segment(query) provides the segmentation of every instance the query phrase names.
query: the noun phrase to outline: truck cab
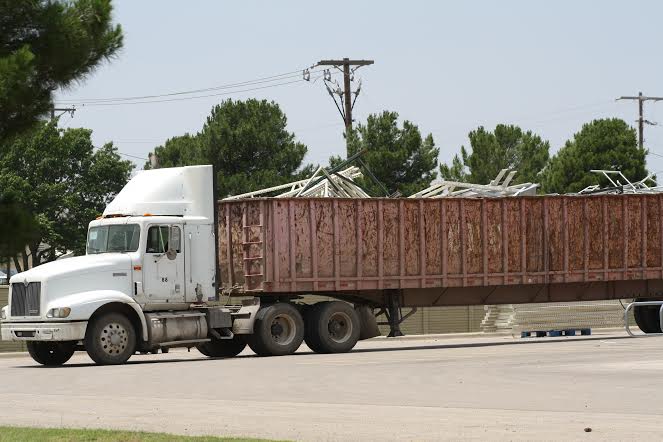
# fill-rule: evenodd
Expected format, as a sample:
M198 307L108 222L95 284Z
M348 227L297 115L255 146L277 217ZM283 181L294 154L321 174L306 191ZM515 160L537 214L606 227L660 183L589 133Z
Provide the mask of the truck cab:
M142 346L145 350L153 350L148 319L159 318L158 312L174 312L190 310L192 305L202 305L215 298L215 269L214 206L211 165L141 172L129 182L99 218L89 224L86 245L86 255L47 263L16 275L10 279L9 305L2 309L2 340L27 341L30 352L39 362L57 361L56 352L66 357L78 347L85 347L86 332L97 317L110 314L123 315L137 332L135 341L149 344ZM129 343L122 338L104 339L108 356L121 354ZM126 334L126 324L116 321L100 333L115 335L114 330ZM200 331L195 336L207 339L207 333Z

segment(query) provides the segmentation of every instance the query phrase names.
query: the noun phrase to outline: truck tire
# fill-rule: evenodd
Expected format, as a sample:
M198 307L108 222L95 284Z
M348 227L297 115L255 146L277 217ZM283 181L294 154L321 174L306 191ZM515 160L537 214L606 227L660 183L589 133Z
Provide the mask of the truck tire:
M303 340L304 332L304 322L302 317L298 310L292 304L286 303L277 303L262 308L257 312L255 321L253 334L247 336L248 345L258 356L279 356L292 354L299 348Z
M236 336L232 339L222 340L213 338L210 342L206 342L198 345L197 348L203 355L216 358L226 358L235 357L244 350L247 345L245 339L241 336Z
M75 351L77 341L51 342L28 341L27 344L27 349L33 360L40 364L47 366L59 366L65 363L71 358Z
M633 308L634 318L638 326L645 334L658 333L662 333L659 320L659 306L636 306ZM643 301L652 300L654 299L636 299L636 301Z
M93 361L101 365L115 365L125 363L134 353L136 349L136 333L132 324L127 317L119 313L108 313L100 316L92 321L88 326L85 339L85 347L88 354Z
M350 351L356 344L360 336L361 326L358 314L350 304L338 301L316 303L306 316L305 342L315 353L342 353Z

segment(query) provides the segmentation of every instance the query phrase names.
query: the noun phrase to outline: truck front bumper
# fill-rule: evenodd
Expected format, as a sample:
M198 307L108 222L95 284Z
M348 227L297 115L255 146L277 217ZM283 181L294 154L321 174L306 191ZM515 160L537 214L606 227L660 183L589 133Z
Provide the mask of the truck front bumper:
M84 339L87 325L87 321L79 321L81 322L57 323L49 323L43 322L39 323L9 322L4 322L0 324L1 336L2 340L7 341L76 341Z

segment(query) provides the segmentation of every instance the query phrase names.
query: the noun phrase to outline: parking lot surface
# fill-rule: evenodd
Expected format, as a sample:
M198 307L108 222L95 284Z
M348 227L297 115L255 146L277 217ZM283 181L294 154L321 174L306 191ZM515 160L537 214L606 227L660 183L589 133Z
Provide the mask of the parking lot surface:
M238 358L209 360L193 350L189 353L181 350L155 356L134 356L125 366L94 366L83 352L61 368L44 368L24 356L0 358L3 404L0 423L6 425L105 428L298 440L533 440L612 440L659 439L663 430L663 397L659 394L663 386L663 338L628 338L621 331L587 337L553 338L472 337L468 336L393 340L382 338L361 342L351 354L317 355L302 347L295 356L267 358L255 357L248 349Z

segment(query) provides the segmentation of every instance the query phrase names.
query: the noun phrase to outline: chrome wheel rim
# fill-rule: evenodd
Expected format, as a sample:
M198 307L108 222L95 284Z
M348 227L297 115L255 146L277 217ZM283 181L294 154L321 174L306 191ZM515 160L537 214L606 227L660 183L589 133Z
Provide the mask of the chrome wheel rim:
M328 330L330 339L337 343L344 343L351 337L353 330L353 325L350 316L344 312L335 312L330 317L328 324Z
M103 328L100 335L100 342L102 350L109 355L118 355L122 353L126 350L128 343L128 333L126 329L123 325L116 323L110 323Z
M271 336L273 341L280 345L288 345L295 339L296 331L296 327L294 319L288 315L282 314L276 316L272 321L270 328Z

